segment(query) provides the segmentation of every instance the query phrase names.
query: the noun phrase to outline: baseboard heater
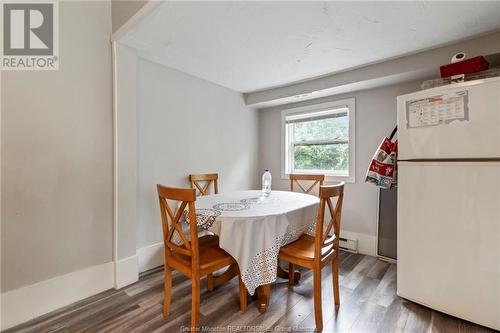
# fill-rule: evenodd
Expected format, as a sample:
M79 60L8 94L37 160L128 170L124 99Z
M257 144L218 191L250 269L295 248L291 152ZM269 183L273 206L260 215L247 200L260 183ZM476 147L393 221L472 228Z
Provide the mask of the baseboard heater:
M351 239L340 237L339 238L339 248L346 251L354 253L358 253L358 240L356 239Z

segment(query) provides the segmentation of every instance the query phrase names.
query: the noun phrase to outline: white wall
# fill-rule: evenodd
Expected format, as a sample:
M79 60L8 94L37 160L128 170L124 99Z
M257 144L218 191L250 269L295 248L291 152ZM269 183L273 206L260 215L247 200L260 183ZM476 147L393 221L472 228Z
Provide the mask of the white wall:
M281 110L297 106L307 105L322 102L354 97L356 106L356 184L346 184L341 228L346 231L353 232L352 236L359 238L360 242L367 243L360 245L373 254L376 231L377 187L364 182L367 168L376 148L381 142L384 136L389 135L396 123L396 96L414 91L419 90L421 81L417 81L380 88L335 96L311 101L264 109L259 111L259 136L260 140L259 149L260 154L259 169L269 168L274 176L272 185L274 189L289 190L289 180L280 179L281 158L280 153L280 143Z
M115 32L122 26L134 15L145 5L148 3L148 0L136 0L132 1L128 0L111 0L112 14L112 29L113 33Z
M138 59L138 65L138 201L137 247L141 248L162 241L161 222L156 190L156 183L177 187L189 187L188 173L219 172L219 192L256 188L257 183L256 171L258 166L257 156L258 142L258 112L245 106L241 94L206 81L143 59Z
M2 280L1 288L3 292L89 266L112 261L112 97L110 36L111 28L109 2L61 2L60 7L60 68L56 71L9 71L2 73L2 238Z
M112 253L113 235L112 176L113 128L112 124L111 15L110 2L65 2L59 4L60 65L58 71L4 71L1 78L1 104L2 112L1 135L1 206L1 329L11 326L112 287Z

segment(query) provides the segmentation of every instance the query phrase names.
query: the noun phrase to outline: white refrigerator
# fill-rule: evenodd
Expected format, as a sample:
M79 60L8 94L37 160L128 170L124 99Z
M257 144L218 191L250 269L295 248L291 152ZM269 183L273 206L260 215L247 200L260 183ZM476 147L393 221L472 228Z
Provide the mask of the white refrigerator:
M442 312L495 329L500 330L500 78L490 78L429 89L398 97L398 235L397 292L399 296Z

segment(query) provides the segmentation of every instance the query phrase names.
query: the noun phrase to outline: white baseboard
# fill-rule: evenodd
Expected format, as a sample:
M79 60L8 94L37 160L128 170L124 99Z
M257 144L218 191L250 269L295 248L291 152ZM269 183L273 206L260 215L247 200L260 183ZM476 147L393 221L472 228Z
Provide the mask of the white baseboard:
M160 242L144 247L137 249L137 253L139 266L139 272L143 272L150 269L160 266L164 264L164 247L163 242Z
M115 275L115 283L114 285L115 289L119 289L123 287L131 284L137 281L139 276L138 265L138 257L139 256L135 255L130 257L118 260L114 263Z
M109 289L113 288L114 281L113 262L90 267L23 287L0 294L1 310L1 331L40 316L57 309Z
M376 256L377 240L376 236L365 234L359 233L341 229L340 233L340 237L343 237L353 239L358 239L358 252L365 255Z

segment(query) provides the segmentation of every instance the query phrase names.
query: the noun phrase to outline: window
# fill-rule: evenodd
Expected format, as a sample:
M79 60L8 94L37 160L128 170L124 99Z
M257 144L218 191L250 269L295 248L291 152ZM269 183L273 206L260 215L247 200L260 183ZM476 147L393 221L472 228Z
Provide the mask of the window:
M355 121L355 99L347 99L317 105L298 108L282 111L282 178L286 178L289 173L316 173L324 174L334 180L355 181L354 141L355 137L354 125Z

